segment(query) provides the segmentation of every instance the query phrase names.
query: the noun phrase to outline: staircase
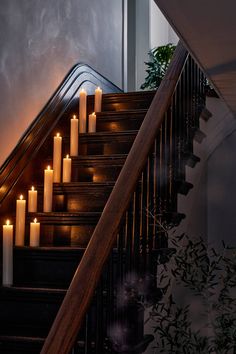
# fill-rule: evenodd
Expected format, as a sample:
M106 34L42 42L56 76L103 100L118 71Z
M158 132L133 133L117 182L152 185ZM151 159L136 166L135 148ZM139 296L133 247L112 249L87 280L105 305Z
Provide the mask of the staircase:
M38 213L27 213L25 247L14 247L14 286L0 288L0 354L35 354L40 352L76 270L83 256L108 199L154 97L155 92L137 92L135 93L108 93L103 95L102 112L97 114L97 132L80 134L79 139L79 157L72 157L72 183L54 183L53 192L53 212L43 213L43 170L48 164L52 164L53 136L59 131L63 139L63 157L69 150L69 141L70 117L78 112L78 99L73 99L50 131L45 133L46 137L31 161L19 174L2 204L1 221L10 218L14 224L15 212L15 199L20 193L25 194L32 184L38 189ZM204 77L189 57L185 70L186 76L182 75L170 106L165 113L163 122L150 151L146 166L139 177L135 191L130 199L129 206L122 218L118 234L111 246L113 250L105 262L105 266L96 290L90 302L90 306L70 354L143 353L154 337L144 334L144 311L139 298L151 303L160 292L155 285L155 280L157 264L166 263L175 250L168 248L168 236L163 230L163 224L166 228L178 225L184 217L177 209L178 193L186 195L193 186L185 180L185 166L194 167L199 160L193 153L192 145L194 139L201 141L204 137L199 128L199 117L204 105ZM29 223L36 217L41 223L40 247L29 247ZM93 112L94 96L90 95L88 99L88 112ZM190 81L190 72L194 67L195 73L194 80ZM141 282L143 286L137 287L137 282ZM153 220L152 213L156 214Z

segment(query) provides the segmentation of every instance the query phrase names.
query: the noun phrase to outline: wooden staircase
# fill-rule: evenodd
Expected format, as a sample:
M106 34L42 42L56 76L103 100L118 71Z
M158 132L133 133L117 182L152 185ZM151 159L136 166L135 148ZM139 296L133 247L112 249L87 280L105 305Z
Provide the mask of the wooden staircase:
M79 141L79 156L72 159L72 183L54 183L53 212L47 213L42 212L43 194L43 170L48 164L52 164L53 137L58 130L63 138L63 157L69 150L69 127L70 117L78 112L78 100L74 99L68 106L35 155L19 176L2 204L1 221L9 217L14 223L15 213L15 199L20 193L25 194L32 184L38 189L38 213L27 213L25 247L14 247L14 286L0 288L0 354L35 354L40 352L71 281L88 244L133 143L156 92L103 94L102 112L97 115L97 132L80 134ZM113 244L113 251L105 263L105 268L83 324L70 354L143 353L153 336L143 336L144 323L143 312L138 293L136 300L120 307L116 304L120 289L127 294L130 285L126 275L135 273L140 281L145 282L146 273L151 277L146 283L146 298L155 298L159 293L155 286L156 263L166 263L175 250L168 248L168 239L166 233L161 230L160 224L167 226L178 225L184 216L177 211L177 193L187 194L193 186L185 180L185 164L194 167L199 160L193 153L192 146L193 138L200 140L204 137L198 127L199 116L204 104L204 94L202 90L197 100L197 96L181 106L178 116L185 115L184 109L188 108L194 116L187 119L187 131L184 122L177 126L172 109L167 111L164 122L157 138L161 144L155 142L149 157L148 166L140 176L135 193L131 200L131 204L122 219L118 236ZM29 247L29 223L35 216L41 223L40 246L35 248ZM123 341L110 332L119 323L131 331ZM93 111L94 98L91 94L88 98L88 113ZM158 220L154 222L149 213L151 211L157 213ZM184 94L180 91L179 96Z

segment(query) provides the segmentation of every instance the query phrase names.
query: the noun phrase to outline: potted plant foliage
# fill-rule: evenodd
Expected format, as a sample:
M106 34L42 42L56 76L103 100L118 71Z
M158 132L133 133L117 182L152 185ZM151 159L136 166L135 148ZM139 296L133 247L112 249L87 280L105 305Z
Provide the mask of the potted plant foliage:
M148 89L153 90L158 88L165 74L167 69L170 62L176 46L170 43L169 44L162 46L156 47L150 50L148 53L150 59L147 63L146 61L145 63L147 67L146 71L147 73L147 77L145 78L145 82L141 85L141 89Z

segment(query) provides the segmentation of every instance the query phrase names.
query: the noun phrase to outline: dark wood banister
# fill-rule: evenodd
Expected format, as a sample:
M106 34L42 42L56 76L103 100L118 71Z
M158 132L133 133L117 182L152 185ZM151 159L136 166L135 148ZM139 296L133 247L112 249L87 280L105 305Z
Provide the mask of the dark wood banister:
M102 87L104 93L118 92L122 92L119 88L93 69L88 65L80 63L74 66L45 106L26 131L8 158L0 168L0 206L1 206L27 166L36 154L60 119L67 108L75 99L77 104L78 98L76 94L81 87L85 87L89 95L92 94L97 85Z
M73 278L69 288L40 354L67 354L72 348L82 324L87 310L101 275L103 267L111 252L114 244L122 217L128 206L138 180L147 160L149 154L159 129L162 123L164 115L170 105L171 99L187 58L188 54L186 50L181 43L179 43L165 77L162 82L154 98L128 156L105 207L82 259Z

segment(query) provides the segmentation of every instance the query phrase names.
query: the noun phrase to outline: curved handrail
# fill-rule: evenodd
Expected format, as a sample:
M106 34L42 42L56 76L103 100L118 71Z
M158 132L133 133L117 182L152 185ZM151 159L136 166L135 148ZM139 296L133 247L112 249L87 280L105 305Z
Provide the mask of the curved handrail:
M13 151L0 168L0 206L5 198L16 183L23 172L40 148L67 108L75 98L76 94L81 87L85 87L88 93L91 94L94 92L94 88L99 85L103 90L104 93L117 92L122 92L119 88L97 72L88 65L80 63L74 66L65 78L62 83L39 114L31 124L22 137Z
M187 58L188 54L186 50L181 43L179 43L165 77L162 82L154 98L128 156L109 198L82 259L79 265L44 345L41 354L67 354L72 348L82 324L85 315L94 293L95 289L100 278L103 267L109 256L112 250L119 226L123 215L127 208L141 173L144 167L153 144L159 129L162 123L164 115L170 105L171 99Z

